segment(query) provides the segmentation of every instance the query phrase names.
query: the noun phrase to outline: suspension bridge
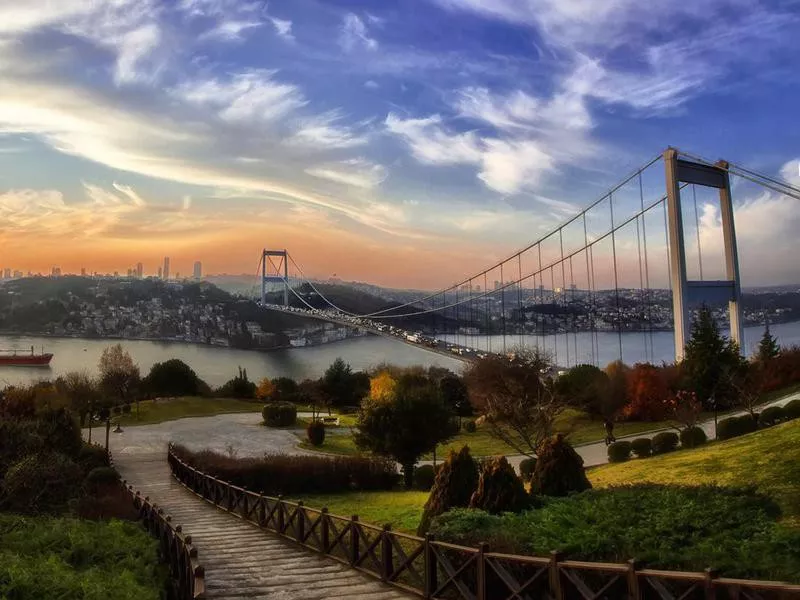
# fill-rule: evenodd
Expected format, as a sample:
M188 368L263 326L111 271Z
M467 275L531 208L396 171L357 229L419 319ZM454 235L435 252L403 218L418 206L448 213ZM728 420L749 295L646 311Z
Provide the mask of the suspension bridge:
M643 164L579 212L520 250L439 290L371 312L359 313L336 304L308 277L287 250L263 250L259 264L262 306L272 310L286 310L400 339L405 342L466 359L533 346L552 355L556 364L568 367L580 363L602 365L616 359L632 362L658 361L653 339L660 332L673 331L675 360L681 360L689 334L693 310L704 304L712 310L744 351L744 324L759 323L757 315L743 315L742 290L732 188L744 198L767 194L771 198L800 198L800 188L785 181L723 160L713 161L670 147ZM283 297L269 302L268 288L278 285Z

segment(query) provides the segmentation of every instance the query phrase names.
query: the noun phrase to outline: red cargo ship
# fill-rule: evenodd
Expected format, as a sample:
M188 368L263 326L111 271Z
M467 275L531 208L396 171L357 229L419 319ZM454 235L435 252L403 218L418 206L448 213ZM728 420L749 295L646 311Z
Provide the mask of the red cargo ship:
M31 348L30 354L26 353L20 353L15 350L4 351L0 350L0 366L48 366L53 356L53 353L47 353L35 354L33 346Z

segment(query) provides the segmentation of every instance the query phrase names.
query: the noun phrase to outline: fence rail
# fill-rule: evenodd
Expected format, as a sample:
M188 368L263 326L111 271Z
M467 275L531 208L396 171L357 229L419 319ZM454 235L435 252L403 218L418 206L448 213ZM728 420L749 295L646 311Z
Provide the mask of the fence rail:
M307 508L302 502L291 502L245 489L220 480L187 464L176 455L170 445L168 459L173 476L188 489L221 509L393 585L428 599L457 600L615 600L625 598L632 600L781 600L800 598L800 586L781 582L749 580L720 577L712 568L700 573L648 569L633 559L624 564L565 560L562 554L554 551L547 557L524 556L490 552L487 544L472 548L439 541L428 535L424 538L392 531L390 526L379 527L361 522L357 515L345 517L332 514L326 509Z
M191 536L183 533L181 525L173 525L171 517L148 497L143 496L124 480L122 485L129 495L140 520L149 533L159 540L160 557L169 567L172 598L179 600L199 600L205 597L205 571L198 559L198 551L192 544Z

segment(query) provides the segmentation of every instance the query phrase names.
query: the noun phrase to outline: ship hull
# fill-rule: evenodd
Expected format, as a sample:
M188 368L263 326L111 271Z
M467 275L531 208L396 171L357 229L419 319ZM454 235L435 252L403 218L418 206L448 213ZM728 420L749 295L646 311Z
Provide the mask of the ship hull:
M54 354L48 354L34 355L18 355L6 356L0 355L0 367L5 366L24 366L43 367L48 366Z

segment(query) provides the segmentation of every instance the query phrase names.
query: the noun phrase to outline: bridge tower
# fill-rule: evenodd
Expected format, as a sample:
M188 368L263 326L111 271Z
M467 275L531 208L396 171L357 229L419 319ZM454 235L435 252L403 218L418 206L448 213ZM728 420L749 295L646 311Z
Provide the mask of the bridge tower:
M261 281L261 301L263 305L266 301L266 283L283 283L284 299L283 306L289 307L288 255L287 250L270 250L264 249L262 253L261 268L262 266Z
M743 351L743 331L740 278L732 202L727 162L719 161L714 166L680 159L676 149L668 148L663 155L666 174L669 252L673 298L673 307L676 362L682 360L690 334L691 321L690 304L728 301L731 337ZM718 189L723 235L726 272L726 278L722 280L687 280L686 251L682 219L680 190L683 183Z

